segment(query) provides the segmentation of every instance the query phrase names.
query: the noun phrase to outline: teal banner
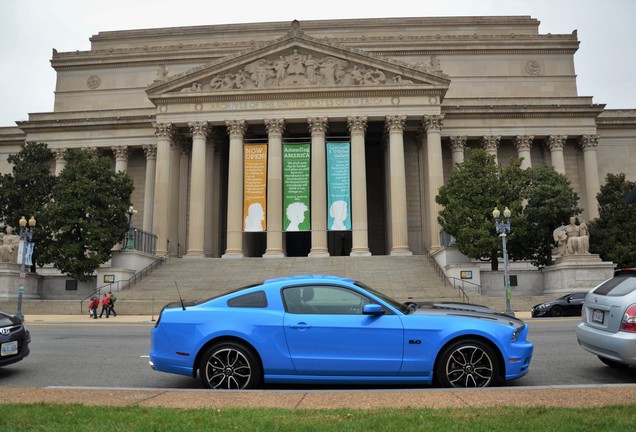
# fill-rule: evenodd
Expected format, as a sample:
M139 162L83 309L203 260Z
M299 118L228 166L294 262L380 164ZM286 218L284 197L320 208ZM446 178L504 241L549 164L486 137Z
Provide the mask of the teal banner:
M310 153L311 151L310 144L283 144L283 206L284 204L283 226L285 231L309 231L311 228L310 205L310 176L311 160Z
M351 197L350 162L350 142L331 142L326 144L327 166L328 212L328 229L335 231L351 230L351 219L350 215Z

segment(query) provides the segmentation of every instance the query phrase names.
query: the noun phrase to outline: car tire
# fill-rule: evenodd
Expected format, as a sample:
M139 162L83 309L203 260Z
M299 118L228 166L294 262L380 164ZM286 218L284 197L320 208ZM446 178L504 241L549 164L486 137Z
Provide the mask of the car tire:
M223 342L212 346L202 356L199 368L199 375L205 387L211 389L225 389L229 390L248 389L254 388L260 383L262 375L262 369L259 361L253 350L238 342Z
M554 317L562 317L564 313L563 308L562 308L559 306L554 306L551 310L551 315Z
M454 342L442 350L436 363L435 370L437 381L442 387L471 388L492 386L498 384L500 366L498 357L493 349L485 343L478 340L467 339Z
M599 359L605 364L613 368L620 369L628 368L629 366L625 364L617 362L613 360L598 356Z

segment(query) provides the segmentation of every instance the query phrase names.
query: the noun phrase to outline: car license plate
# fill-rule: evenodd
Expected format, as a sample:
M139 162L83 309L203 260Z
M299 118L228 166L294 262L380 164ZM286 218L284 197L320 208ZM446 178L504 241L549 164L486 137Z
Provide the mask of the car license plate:
M603 311L594 309L592 315L592 321L596 323L603 324L604 320L604 313Z
M17 341L12 341L14 342L3 343L1 346L1 353L0 355L3 356L16 355L18 352L18 345Z

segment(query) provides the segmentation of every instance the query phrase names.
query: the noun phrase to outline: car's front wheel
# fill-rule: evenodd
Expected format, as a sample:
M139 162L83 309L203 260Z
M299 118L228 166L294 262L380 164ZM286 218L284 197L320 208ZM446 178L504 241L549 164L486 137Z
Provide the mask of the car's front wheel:
M436 364L436 374L439 384L443 387L472 388L492 386L496 384L499 378L499 363L498 358L492 348L483 342L476 340L460 340L446 347L441 353L439 359Z
M551 315L554 317L562 317L564 314L564 312L562 308L558 306L554 306L551 311Z
M199 374L205 387L212 389L245 389L254 388L260 381L262 372L260 364L256 356L251 349L239 343L233 342L224 342L215 345L208 349L203 356L199 369Z

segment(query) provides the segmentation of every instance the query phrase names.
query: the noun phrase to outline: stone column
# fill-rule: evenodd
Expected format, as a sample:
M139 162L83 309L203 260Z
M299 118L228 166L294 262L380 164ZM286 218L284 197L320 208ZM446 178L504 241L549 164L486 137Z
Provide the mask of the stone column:
M243 119L236 121L226 121L227 130L230 138L229 149L227 220L227 242L226 251L222 258L239 258L244 256L243 247L243 170L243 140L247 125Z
M328 126L328 119L325 117L309 118L308 121L312 138L311 143L311 246L309 257L328 257L327 234L326 163L326 152L325 137Z
M63 148L59 148L61 149L54 149L52 150L54 154L55 160L55 176L59 176L61 172L65 167L66 166L66 162L64 158L66 154L67 149Z
M498 163L497 152L501 137L499 136L483 136L482 139L482 145L485 150L487 154L495 156L495 163Z
M188 248L186 256L189 258L203 258L205 255L204 249L206 213L205 214L206 192L206 140L208 132L208 126L207 122L189 122L188 124L193 138L191 163L190 184L189 218L188 229Z
M585 189L586 201L587 219L592 220L598 217L599 215L598 205L596 197L600 191L600 187L598 171L597 150L598 146L598 135L583 135L580 139L580 144L583 150L585 175Z
M153 227L152 231L157 237L157 255L163 255L168 252L167 244L169 224L170 220L169 216L170 198L170 162L171 148L172 128L172 124L155 124L155 134L157 137L157 156L155 182L154 190L155 194L153 213Z
M115 172L127 172L128 156L128 146L113 146L112 149L114 153L115 157Z
M211 256L218 257L218 240L220 233L218 227L220 217L219 206L214 199L218 195L216 189L217 185L220 184L217 180L219 170L217 168L217 159L215 155L217 147L221 144L221 139L217 130L211 128L208 133L208 137L206 155L206 187L205 214L207 215L204 227L204 248L206 256Z
M348 117L347 122L351 137L351 163L352 205L351 213L352 221L352 248L349 256L371 256L368 246L368 233L366 175L365 148L365 133L367 126L367 116L363 117Z
M521 164L521 169L526 169L531 168L532 164L531 157L531 149L534 136L524 135L526 136L515 136L515 146L518 151L518 158L522 159Z
M440 247L440 237L441 227L438 222L437 217L440 210L441 206L435 202L435 198L438 194L440 188L444 185L441 134L443 115L423 116L423 127L425 128L427 136L427 157L428 179L428 194L429 202L427 206L428 210L429 228L427 247L432 250Z
M183 175L187 176L188 168L188 163L189 141L182 135L178 135L173 138L170 154L170 173L169 218L170 222L168 231L169 247L169 251L172 255L183 256L185 241L185 229L180 229L185 223L185 217L187 206L187 179L182 179Z
M408 230L407 215L406 192L406 183L404 153L404 143L403 134L406 120L406 116L396 115L386 117L385 126L389 135L390 208L391 216L391 246L390 255L412 255L408 245Z
M551 153L551 159L552 165L556 172L565 175L564 147L567 139L567 135L552 135L545 139L546 145L549 149Z
M451 149L452 153L452 163L453 167L458 164L463 163L464 159L464 151L466 144L467 140L467 136L451 136L449 145Z
M268 154L267 191L267 245L265 253L262 257L270 258L284 257L283 246L283 217L282 213L283 201L282 195L283 185L282 158L282 137L285 127L285 121L282 119L264 119L268 136Z
M154 192L155 182L157 145L144 145L143 149L146 159L145 182L143 216L143 230L147 232L152 232L153 228L153 214Z

